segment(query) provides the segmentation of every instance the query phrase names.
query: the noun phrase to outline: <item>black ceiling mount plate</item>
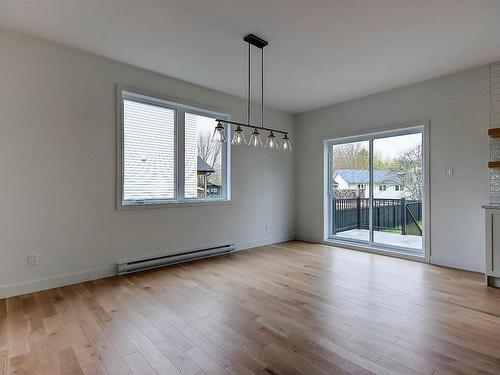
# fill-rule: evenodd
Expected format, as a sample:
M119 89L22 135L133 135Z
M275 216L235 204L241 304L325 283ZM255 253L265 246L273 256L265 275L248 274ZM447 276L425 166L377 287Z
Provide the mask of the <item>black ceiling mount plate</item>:
M261 49L268 45L268 42L251 33L247 35L242 39L246 42L253 45L254 46Z

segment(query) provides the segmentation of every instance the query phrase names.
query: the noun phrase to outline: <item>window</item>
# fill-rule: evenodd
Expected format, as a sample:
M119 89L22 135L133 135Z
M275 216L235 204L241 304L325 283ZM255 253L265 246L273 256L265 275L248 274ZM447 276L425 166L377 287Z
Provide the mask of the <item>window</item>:
M357 187L359 189L365 189L366 185L364 184L358 184Z
M387 187L386 185L379 185L379 191L386 191Z
M395 185L395 191L404 191L404 189L403 185Z
M222 171L222 156L223 144L216 142L212 140L215 124L214 119L209 117L187 112L185 112L185 197L189 199L196 198L222 198L222 189L224 177Z
M175 103L119 89L121 104L121 151L119 159L121 163L119 180L121 184L119 202L120 206L133 206L158 205L172 203L219 201L228 199L228 143L218 143L212 141L216 118L228 118L226 115Z
M123 201L132 202L140 200L149 200L153 201L170 200L175 198L175 160L174 156L175 124L175 111L172 109L124 99L123 104L123 187Z

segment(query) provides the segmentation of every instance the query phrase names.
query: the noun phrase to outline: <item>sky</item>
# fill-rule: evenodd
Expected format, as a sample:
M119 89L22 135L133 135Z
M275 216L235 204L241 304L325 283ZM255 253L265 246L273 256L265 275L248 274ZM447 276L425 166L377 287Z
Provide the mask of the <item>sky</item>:
M422 134L411 134L399 136L378 139L374 140L374 153L378 153L384 158L394 158L398 156L403 152L412 148L417 145L421 144L422 140Z
M201 133L208 134L212 135L214 131L216 123L214 119L212 118L199 115L197 115L197 123L198 131Z

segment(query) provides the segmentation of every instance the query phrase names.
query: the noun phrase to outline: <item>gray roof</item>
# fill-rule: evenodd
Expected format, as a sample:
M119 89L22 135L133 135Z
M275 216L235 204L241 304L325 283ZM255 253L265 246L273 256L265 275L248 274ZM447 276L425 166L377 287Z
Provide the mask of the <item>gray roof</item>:
M200 172L209 173L213 173L216 171L199 156L197 158L197 171Z
M365 169L338 169L334 171L333 178L334 180L338 174L349 184L369 184L369 171ZM373 172L374 183L378 184L382 183L395 184L399 181L398 175L391 171L374 169Z

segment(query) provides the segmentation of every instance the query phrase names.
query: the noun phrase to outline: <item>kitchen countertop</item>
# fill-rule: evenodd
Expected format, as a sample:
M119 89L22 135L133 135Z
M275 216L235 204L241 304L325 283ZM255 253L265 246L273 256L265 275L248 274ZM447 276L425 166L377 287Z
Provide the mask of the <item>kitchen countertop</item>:
M480 206L485 209L500 209L500 204L487 204L485 205Z

